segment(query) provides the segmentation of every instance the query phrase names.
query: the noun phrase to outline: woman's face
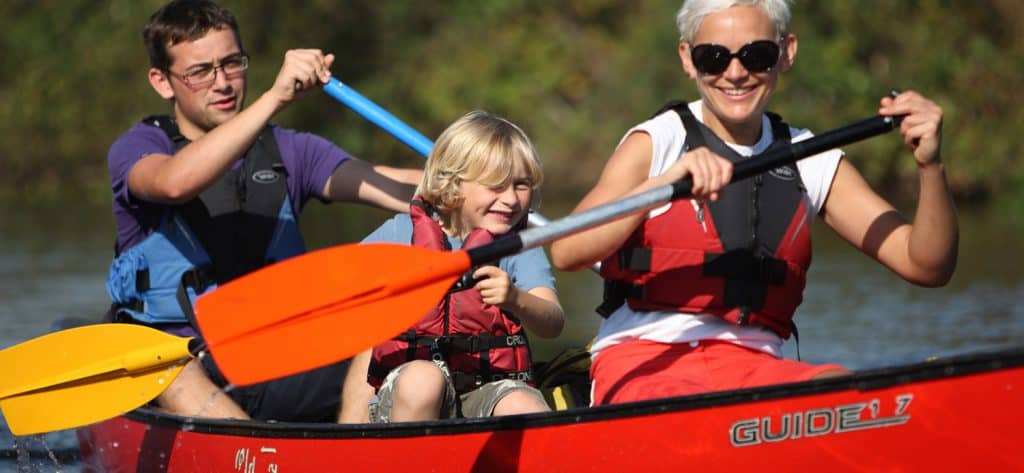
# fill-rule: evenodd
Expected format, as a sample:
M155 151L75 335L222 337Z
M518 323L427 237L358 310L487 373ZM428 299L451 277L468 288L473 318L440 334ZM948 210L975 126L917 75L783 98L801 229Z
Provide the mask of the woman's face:
M703 20L692 42L680 44L679 51L684 69L690 77L695 79L703 101L705 124L727 141L749 145L755 143L760 135L761 117L777 84L780 72L790 68L796 49L796 38L791 34L781 41L776 35L775 26L767 14L757 7L745 6L736 6L707 15ZM738 57L732 57L724 71L709 71L695 65L691 55L692 49L705 45L720 45L734 55L745 46L756 41L769 41L780 45L780 56L770 69L763 71L750 71Z

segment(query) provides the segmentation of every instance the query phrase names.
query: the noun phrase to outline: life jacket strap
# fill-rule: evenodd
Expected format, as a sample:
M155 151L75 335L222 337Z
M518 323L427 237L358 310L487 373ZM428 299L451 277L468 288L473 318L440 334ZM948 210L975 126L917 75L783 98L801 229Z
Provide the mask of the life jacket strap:
M145 303L140 299L133 299L126 302L113 302L108 313L111 321L120 322L135 322L135 319L126 311L144 312L145 308ZM150 281L148 268L136 271L135 283L136 293L140 294L150 289Z
M198 327L192 306L192 301L187 289L191 289L196 296L202 294L215 285L216 281L206 270L199 268L194 268L183 273L176 294L178 303L189 322L194 328L198 329ZM145 312L145 302L141 299L134 299L121 303L113 303L109 312L113 321L135 321L134 317L131 316L123 310L139 312ZM151 288L150 277L150 272L147 268L136 271L135 284L137 293L143 293Z
M183 272L176 296L178 303L187 319L192 327L198 330L198 325L193 308L192 301L188 293L187 289L191 288L194 294L199 295L203 293L210 287L214 286L216 282L206 271L200 268L191 268L193 269Z
M756 255L745 248L724 253L706 253L703 271L705 275L722 277L726 279L741 280L753 282L761 282L773 285L781 285L785 282L787 271L786 261L763 255Z
M468 372L454 371L450 372L454 384L457 392L461 394L474 390L487 383L504 379L518 380L533 384L533 375L531 371L527 370L522 371L494 372L490 370L485 370L478 372ZM383 380L392 370L376 363L371 363L368 368L368 376Z
M618 252L617 256L619 265L621 269L639 272L647 272L651 271L652 252L651 248L641 247L624 248Z
M150 289L149 269L147 268L136 271L136 276L135 280L136 292L140 294Z
M529 345L527 339L523 334L498 335L483 334L477 335L460 335L440 336L416 335L406 332L393 339L418 346L439 346L449 352L480 353L499 348L510 348Z
M452 372L451 375L456 391L461 394L474 390L489 382L499 381L505 379L522 381L533 385L533 377L531 371L515 371L496 373L486 371L481 373Z
M603 298L602 303L594 309L598 314L604 318L608 318L613 312L626 303L627 299L634 298L635 300L643 297L642 286L622 281L604 279L604 285Z

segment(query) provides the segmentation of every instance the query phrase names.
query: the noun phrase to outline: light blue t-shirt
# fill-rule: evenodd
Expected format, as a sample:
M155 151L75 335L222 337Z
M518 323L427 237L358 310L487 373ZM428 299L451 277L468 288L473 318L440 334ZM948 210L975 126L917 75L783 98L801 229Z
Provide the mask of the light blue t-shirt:
M515 286L526 291L539 287L545 287L555 290L555 285L548 260L542 248L537 247L499 260L498 267L506 272ZM407 214L397 214L379 227L364 239L362 243L394 243L410 245L413 229L411 217ZM463 242L461 238L448 237L453 250L461 249Z

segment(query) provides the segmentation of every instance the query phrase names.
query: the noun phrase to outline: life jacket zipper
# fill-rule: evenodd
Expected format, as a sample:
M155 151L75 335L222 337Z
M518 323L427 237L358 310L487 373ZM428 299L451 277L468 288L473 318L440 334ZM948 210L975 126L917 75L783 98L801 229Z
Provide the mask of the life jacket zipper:
M175 225L181 233L186 239L194 252L198 251L197 247L195 243L192 239L190 233L185 226L180 220L180 217L176 212L173 219Z
M705 210L704 201L701 199L691 199L691 203L696 213L696 220L701 226L704 232L708 233L707 226L705 219Z

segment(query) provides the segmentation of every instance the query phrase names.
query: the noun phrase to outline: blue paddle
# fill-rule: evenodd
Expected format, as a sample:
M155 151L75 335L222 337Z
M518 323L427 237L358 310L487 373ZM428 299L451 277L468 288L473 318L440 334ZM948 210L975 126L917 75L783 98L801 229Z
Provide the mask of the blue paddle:
M411 127L349 86L332 77L322 88L330 96L353 110L372 123L390 134L425 158L427 157L433 146L433 142ZM531 211L528 215L528 223L532 226L542 226L548 224L549 220L537 213Z

